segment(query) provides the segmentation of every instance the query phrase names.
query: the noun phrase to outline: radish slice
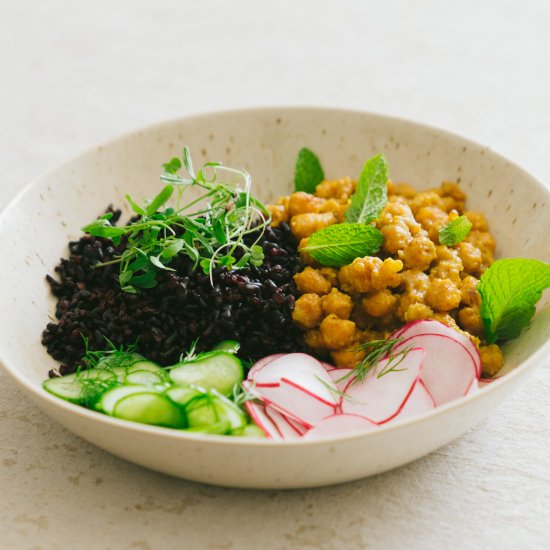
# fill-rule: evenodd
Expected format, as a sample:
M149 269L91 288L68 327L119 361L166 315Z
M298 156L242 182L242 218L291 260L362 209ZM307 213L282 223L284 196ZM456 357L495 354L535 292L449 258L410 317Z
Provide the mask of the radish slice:
M381 375L391 359L387 358L380 361L377 366L369 372L363 381L351 381L346 388L346 395L342 402L342 412L348 414L354 414L366 417L373 422L381 424L390 420L400 412L413 389L420 375L425 354L424 349L414 348L407 353L397 366L399 359L395 360L394 368L399 369L399 372L391 372Z
M478 378L481 376L481 360L479 351L473 340L464 334L453 329L437 321L431 320L418 320L408 324L395 331L389 338L397 338L401 337L405 339L415 336L434 334L446 336L456 340L466 348L475 364Z
M279 440L283 439L275 425L266 413L265 409L265 405L249 401L244 403L248 412L255 423L262 431L269 439Z
M287 416L283 415L284 420L296 431L302 435L303 435L308 431L308 427L298 422L292 418Z
M287 417L282 414L270 405L265 405L265 414L271 421L276 428L282 438L286 440L299 438L308 430L305 426L300 430L288 421Z
M255 388L264 402L272 406L287 417L291 417L297 422L309 428L311 428L324 418L334 414L339 400L332 405L322 400L310 390L282 378L280 385L268 384L265 385L257 384ZM327 389L317 379L312 378L309 385L319 384L323 389Z
M347 386L352 379L352 375L350 373L355 369L345 368L336 368L329 371L329 374L336 386L339 391L344 391Z
M404 340L394 348L395 353L408 347L422 347L426 352L423 369L420 376L436 405L439 406L459 397L463 397L475 378L477 380L477 369L471 355L465 347L455 339L441 334L425 334L411 337Z
M329 371L333 370L337 368L335 365L322 361L320 361L321 364L325 370Z
M467 390L465 394L465 396L476 394L479 390L478 380L477 379L473 379L471 384L469 388Z
M288 354L274 360L255 373L254 381L257 387L276 384L280 384L285 379L287 384L296 386L301 388L304 392L309 394L330 406L336 406L338 399L333 392L336 388L331 377L322 367L318 361L314 358L305 354L297 353L293 354Z
M276 359L283 356L285 354L274 354L267 356L260 359L251 367L246 378L250 379L254 378L254 373L267 364Z
M419 379L415 384L413 390L406 401L398 415L389 421L388 424L413 417L434 409L435 408L435 404L430 394L421 380Z
M356 431L369 431L377 428L377 426L367 418L353 414L338 414L326 418L304 435L303 440L314 439L318 437L331 436L344 433Z

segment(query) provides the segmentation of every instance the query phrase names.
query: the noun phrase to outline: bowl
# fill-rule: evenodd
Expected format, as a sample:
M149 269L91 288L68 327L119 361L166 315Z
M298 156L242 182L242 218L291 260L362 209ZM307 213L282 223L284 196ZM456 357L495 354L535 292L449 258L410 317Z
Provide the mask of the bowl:
M479 393L447 404L430 413L372 432L351 434L310 441L284 442L195 434L123 421L70 404L47 393L40 387L49 369L57 366L39 342L42 329L53 316L54 302L44 278L67 252L67 242L80 236L80 227L91 220L109 204L123 205L125 192L137 197L151 196L159 186L160 165L189 145L196 161L217 160L246 169L252 174L256 195L267 201L291 190L295 155L304 145L319 153L328 176L358 175L365 159L380 151L388 157L392 180L409 182L421 188L437 185L443 180L459 181L468 195L468 208L485 212L498 245L497 256L538 258L546 261L550 256L550 217L542 215L550 203L550 191L534 177L505 158L476 143L438 129L400 119L361 112L314 108L268 108L205 114L157 124L102 144L32 181L0 215L0 239L7 249L0 272L1 304L0 361L26 395L71 432L118 456L151 469L184 478L217 485L253 488L305 488L345 482L388 470L417 459L454 439L482 419L527 378L537 365L549 362L550 296L547 292L531 325L518 339L505 345L505 376L486 386Z

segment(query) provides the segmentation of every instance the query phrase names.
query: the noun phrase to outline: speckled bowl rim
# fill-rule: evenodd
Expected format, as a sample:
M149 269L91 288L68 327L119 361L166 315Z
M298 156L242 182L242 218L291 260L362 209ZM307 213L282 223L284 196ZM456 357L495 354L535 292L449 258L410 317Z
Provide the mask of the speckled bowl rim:
M510 372L495 380L479 392L455 400L426 413L421 414L413 418L366 432L359 430L333 436L325 436L310 440L299 439L288 441L192 433L164 427L147 425L119 419L65 401L50 394L41 387L29 382L15 369L7 365L0 348L0 365L27 391L36 397L37 401L44 400L49 401L52 405L89 419L115 427L145 434L149 434L218 445L222 444L242 447L287 446L313 446L374 436L382 431L387 432L421 422L424 418L444 415L447 411L464 406L467 402L480 399L497 387L510 383L528 369L536 367L537 362L545 365L550 363L550 339L525 360L520 363ZM446 137L461 141L465 145L480 149L490 150L497 159L507 163L540 188L550 199L550 188L543 184L541 180L508 158L479 143L455 133L430 125L399 117L358 110L327 107L293 106L273 106L222 110L169 119L132 130L94 146L51 168L33 179L16 194L0 211L0 222L6 212L17 205L31 188L39 181L67 165L93 153L99 148L105 148L148 131L160 129L169 124L232 114L250 114L255 112L279 114L283 111L340 112L350 115L367 116L432 131Z

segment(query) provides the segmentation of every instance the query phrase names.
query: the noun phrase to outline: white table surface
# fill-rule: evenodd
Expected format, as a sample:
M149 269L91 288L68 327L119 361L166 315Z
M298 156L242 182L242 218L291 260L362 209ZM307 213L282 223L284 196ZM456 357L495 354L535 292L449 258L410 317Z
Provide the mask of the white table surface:
M381 2L247 1L98 1L92 2L4 0L0 1L0 206L40 172L116 134L170 117L234 107L297 104L347 107L399 115L452 130L489 145L550 183L550 2L541 1L473 1L451 2L393 0ZM0 371L0 548L12 549L92 548L97 549L250 549L535 548L550 548L550 372L540 368L528 382L477 428L430 456L392 472L350 484L317 490L252 492L214 488L174 479L128 464L74 437L29 403L5 374Z

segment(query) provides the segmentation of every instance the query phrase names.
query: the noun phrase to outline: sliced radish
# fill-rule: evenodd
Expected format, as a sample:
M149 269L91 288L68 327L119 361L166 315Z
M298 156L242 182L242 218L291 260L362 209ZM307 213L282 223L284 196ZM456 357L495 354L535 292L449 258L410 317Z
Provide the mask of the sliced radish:
M262 358L257 361L250 369L247 376L248 379L252 379L256 371L257 371L267 364L276 359L283 356L285 354L273 354Z
M418 379L413 389L402 408L396 416L388 422L388 424L407 419L431 410L435 409L435 404L430 394L421 380Z
M465 394L465 396L467 396L475 394L479 391L479 386L477 378L473 380L470 386L467 390Z
M249 401L245 403L245 407L256 425L260 428L267 438L278 440L283 439L275 425L266 413L264 404Z
M366 417L373 422L380 424L388 421L399 413L413 389L420 375L425 354L424 349L414 348L409 351L397 366L398 359L392 367L400 371L383 374L385 369L390 367L389 362L393 359L387 358L381 360L376 367L369 372L363 381L352 380L348 385L345 392L347 396L342 399L342 412L348 414L354 414Z
M321 364L325 370L329 371L333 370L337 368L335 365L322 361L320 361Z
M344 391L348 385L352 378L351 372L355 369L347 368L335 368L328 372L336 386L339 391Z
M464 396L475 378L477 380L477 369L471 355L465 347L455 339L441 334L424 334L410 337L402 341L394 349L394 353L409 347L420 347L424 349L426 354L422 371L420 376L436 405L439 406L457 398Z
M301 435L303 435L307 432L309 428L303 424L298 422L294 419L285 415L283 415L284 420L296 431Z
M402 338L406 339L415 336L434 334L446 336L456 340L466 348L475 364L478 378L481 376L481 358L477 347L471 338L462 333L439 322L434 320L418 320L408 324L395 331L389 338Z
M321 399L310 391L294 383L289 383L286 379L282 379L280 385L268 384L264 385L260 384L255 385L255 389L260 395L261 400L270 405L286 416L292 418L297 422L310 428L326 417L334 414L339 401L332 405ZM317 380L312 378L311 385L316 383L327 389Z
M369 431L377 428L377 426L367 418L353 414L338 414L326 418L305 434L303 440L314 439L318 437L331 436L354 431Z
M289 422L287 417L282 414L270 405L265 405L265 414L272 422L283 439L287 440L300 438L307 429L305 426L302 431L297 428Z

